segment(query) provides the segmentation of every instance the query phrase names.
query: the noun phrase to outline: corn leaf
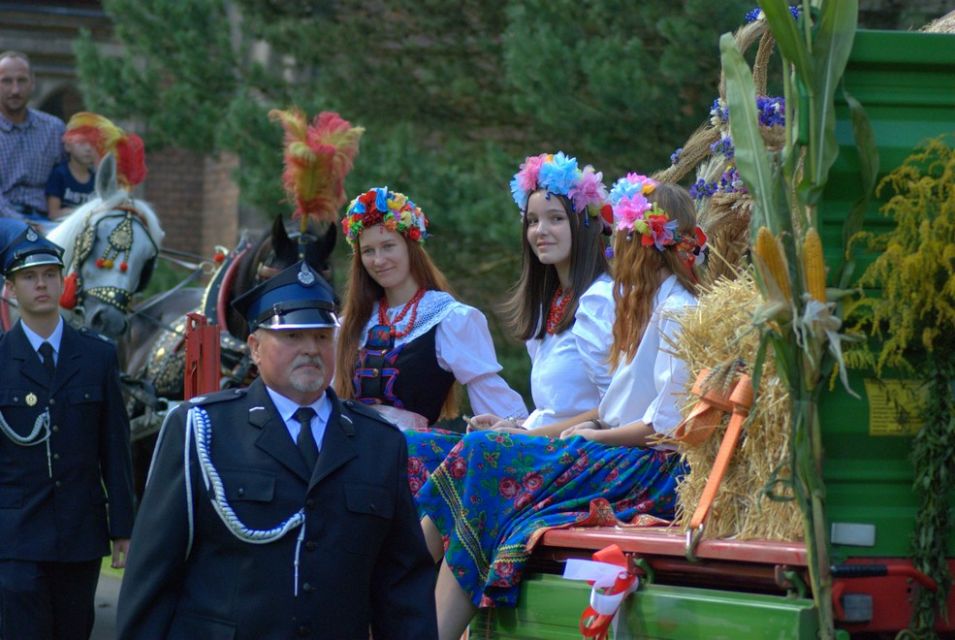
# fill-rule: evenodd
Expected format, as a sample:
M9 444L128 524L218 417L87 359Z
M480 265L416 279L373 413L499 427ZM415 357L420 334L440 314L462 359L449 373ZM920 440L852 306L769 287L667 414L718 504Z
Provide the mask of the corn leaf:
M808 177L807 203L817 204L827 179L829 170L838 153L835 130L834 96L840 82L852 47L857 22L858 0L837 0L823 3L817 31L814 38L812 54L813 62L813 87L817 118L815 124L816 130L809 133L813 138L810 149L813 156L808 164L812 173Z
M812 61L807 47L801 36L796 21L790 12L790 8L786 0L759 0L758 4L761 8L775 40L783 57L792 63L798 76L807 86L812 84Z
M726 80L726 90L730 116L730 130L735 149L736 164L741 176L754 199L754 206L750 229L757 229L761 226L767 226L775 233L779 233L778 225L770 221L771 211L772 178L770 165L765 146L758 127L755 90L751 71L731 34L724 34L720 40L722 64Z
M848 92L843 84L842 91L849 108L859 160L860 178L862 192L853 204L843 224L843 245L846 251L837 281L840 288L847 288L855 265L850 248L850 239L862 229L865 214L875 186L879 167L879 157L873 130L863 106Z

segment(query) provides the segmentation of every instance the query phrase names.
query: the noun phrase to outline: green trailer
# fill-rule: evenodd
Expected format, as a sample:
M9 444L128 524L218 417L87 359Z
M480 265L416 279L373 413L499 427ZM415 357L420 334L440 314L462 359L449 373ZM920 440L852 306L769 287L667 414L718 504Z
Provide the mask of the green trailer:
M668 639L797 639L818 637L819 620L810 589L805 547L799 542L702 540L689 560L684 532L676 529L580 528L548 531L537 546L516 609L483 609L470 627L471 638L580 638L579 618L588 603L590 588L586 583L561 579L562 566L568 558L589 558L593 552L615 543L627 554L642 577L639 589L624 600L610 637ZM899 411L918 404L908 381L876 379L874 375L853 370L849 382L862 398L854 398L840 387L822 392L819 408L825 454L824 473L830 561L834 566L832 599L836 629L841 636L889 637L909 624L914 591L930 585L912 565L910 548L916 504L909 450L918 424L917 411ZM870 121L880 158L880 178L894 169L925 139L955 131L955 35L861 30L857 32L844 78L846 90L863 105ZM836 94L838 153L818 211L830 277L839 271L844 217L861 193L860 164L847 105ZM936 628L944 635L955 637L955 595L949 594L947 620L939 619ZM864 221L867 231L888 227L878 212L882 202L871 200ZM955 572L955 535L949 541L949 567ZM949 505L955 509L955 496L948 495ZM863 256L860 268L873 258Z

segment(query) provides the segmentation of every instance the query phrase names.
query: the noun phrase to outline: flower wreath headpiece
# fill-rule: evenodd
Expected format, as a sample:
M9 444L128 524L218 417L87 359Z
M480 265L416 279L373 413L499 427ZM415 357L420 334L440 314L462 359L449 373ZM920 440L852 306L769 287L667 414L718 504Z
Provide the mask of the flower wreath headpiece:
M415 203L402 193L391 191L386 187L376 187L365 192L351 202L342 221L342 228L349 246L354 250L362 230L378 224L383 224L388 230L396 231L412 241L423 243L427 237L428 220L424 213Z
M662 252L673 245L683 261L691 271L698 258L702 258L707 239L706 234L699 226L695 227L693 234L681 234L678 228L679 224L677 220L673 219L656 203L652 203L645 197L653 193L659 183L651 178L634 173L630 173L616 181L610 192L609 200L612 207L616 232L625 231L628 241L635 234L640 236L642 246L652 246Z
M511 181L510 186L513 198L523 217L530 194L539 189L544 189L549 193L567 197L571 202L576 213L580 214L586 211L589 217L602 217L607 225L611 225L612 215L611 209L607 204L607 193L601 172L597 172L590 164L579 170L577 159L559 152L555 154L543 154L527 157Z
M127 188L137 185L145 179L147 172L145 161L144 143L138 135L126 132L104 116L90 112L78 112L71 117L62 139L66 142L86 142L95 147L99 156L104 156L108 153L115 153L118 179L123 186Z

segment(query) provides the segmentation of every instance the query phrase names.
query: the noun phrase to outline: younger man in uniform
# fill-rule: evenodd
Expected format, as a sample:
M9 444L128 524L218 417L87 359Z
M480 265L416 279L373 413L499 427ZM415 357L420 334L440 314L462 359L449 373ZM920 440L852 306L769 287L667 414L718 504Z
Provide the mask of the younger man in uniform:
M0 639L86 640L94 623L94 599L102 555L108 555L113 538L113 567L123 567L133 520L133 504L128 422L120 390L115 346L102 338L67 326L60 316L58 304L63 285L61 249L20 221L0 219L0 267L16 299L21 320L0 338L0 573Z

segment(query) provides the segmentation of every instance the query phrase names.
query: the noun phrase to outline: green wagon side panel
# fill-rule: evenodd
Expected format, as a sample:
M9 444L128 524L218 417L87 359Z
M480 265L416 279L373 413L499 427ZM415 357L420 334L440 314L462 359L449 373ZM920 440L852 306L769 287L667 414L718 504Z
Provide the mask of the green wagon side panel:
M912 489L911 436L878 434L870 415L870 401L863 380L873 374L852 373L851 386L863 399L852 398L840 387L824 393L819 403L826 457L827 515L832 523L874 525L874 546L833 545L834 561L849 556L909 556L916 497ZM864 107L874 133L880 161L879 180L898 167L919 143L942 134L955 134L955 35L859 30L844 76L845 87ZM825 249L830 286L838 285L833 279L842 261L842 224L854 201L860 196L859 161L848 110L837 91L837 138L840 148L819 208L819 221ZM866 212L864 229L877 233L890 229L890 222L878 212L889 194L884 192L881 199L872 199ZM857 254L856 278L875 257ZM955 551L955 538L949 548Z
M817 635L817 617L811 600L797 599L776 596L727 592L705 589L659 585L644 585L624 602L615 640L661 640L697 638L711 640L810 640ZM585 583L567 580L551 575L538 575L524 581L517 609L493 609L482 612L471 626L471 638L542 640L579 640L578 619L588 601L590 588Z

